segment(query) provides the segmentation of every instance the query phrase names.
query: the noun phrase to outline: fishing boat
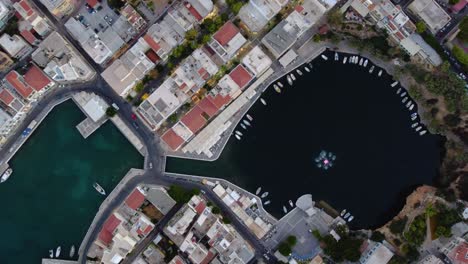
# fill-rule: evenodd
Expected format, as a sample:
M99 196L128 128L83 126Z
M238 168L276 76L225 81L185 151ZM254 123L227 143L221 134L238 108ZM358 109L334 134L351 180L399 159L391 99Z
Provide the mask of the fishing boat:
M279 87L283 88L283 84L282 83L278 81L277 83Z
M379 78L381 76L383 71L381 69L378 74Z
M241 137L239 135L235 134L236 139L241 140Z
M292 80L295 81L296 79L295 75L292 73L290 75Z
M371 67L369 71L370 74L372 74L374 70L375 66L374 65L372 66Z
M243 123L248 126L251 126L251 123L247 120L243 119L245 120L242 120Z
M267 205L271 203L271 202L272 201L268 200L263 204L266 205Z
M406 90L405 92L404 92L399 96L403 97L407 95L407 94Z
M0 183L2 183L6 181L11 175L13 171L12 168L8 168L2 175L0 179Z
M392 83L391 86L391 87L395 87L398 83L398 81L396 81Z
M338 61L339 60L339 56L337 52L336 51L334 57L335 61Z
M366 67L367 67L368 63L368 62L367 58L364 62L363 66Z
M69 257L72 258L74 256L75 252L75 247L73 244L72 246L69 253Z
M247 130L247 127L243 124L241 122L240 126L244 129Z
M270 194L268 192L264 192L261 196L261 198L264 198L268 196Z
M409 108L410 111L413 110L414 106L414 103L412 103Z
M55 256L57 259L60 255L61 251L61 246L57 247L56 251Z
M246 115L247 119L250 119L248 120L253 121L253 117L251 115L247 114Z
M347 210L345 209L343 209L340 214L341 217L342 215L342 217L346 214Z
M346 64L347 60L347 57L344 57L343 62L343 64Z
M363 64L363 60L364 62L363 58L360 58L359 65L360 66L364 65Z
M421 136L427 133L427 132L428 131L424 130L420 132L419 133L420 137Z
M400 87L397 91L396 93L399 94L401 93L402 88Z
M283 210L285 214L286 213L288 212L286 206L283 206Z
M293 82L290 76L288 74L287 76L287 81L290 86L291 84L292 86Z
M298 69L296 69L296 71L301 77L303 75L302 71L301 71Z
M281 93L281 89L275 84L274 86L274 90L278 93Z
M289 200L289 205L292 207L294 207L294 205L292 201L293 200Z
M262 187L258 187L255 194L258 195L260 194Z
M310 72L310 70L306 65L304 68L306 72Z
M266 106L267 105L266 101L262 98L260 98L261 103Z
M51 249L49 251L49 257L52 258L54 257L54 251L55 250Z
M415 130L417 132L421 130L422 128L422 126L418 126Z
M241 131L236 130L235 133L236 135L243 136L243 133L239 132Z
M351 214L348 212L344 215L344 219L347 219Z
M420 123L416 122L412 124L411 127L412 128L414 128Z
M348 222L351 222L354 218L355 217L351 215L348 219Z
M322 54L321 57L323 60L327 61L328 59L328 57Z
M404 97L402 100L402 103L405 103L408 99L408 97Z
M102 195L106 195L106 193L104 189L96 182L94 184L93 182L93 186L96 190L97 191Z

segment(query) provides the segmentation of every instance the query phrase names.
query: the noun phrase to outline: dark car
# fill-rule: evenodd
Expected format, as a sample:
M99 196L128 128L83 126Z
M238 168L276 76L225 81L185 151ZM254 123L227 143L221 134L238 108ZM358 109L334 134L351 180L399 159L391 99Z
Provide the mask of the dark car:
M134 129L139 129L139 125L135 122L132 122L132 125L136 128Z

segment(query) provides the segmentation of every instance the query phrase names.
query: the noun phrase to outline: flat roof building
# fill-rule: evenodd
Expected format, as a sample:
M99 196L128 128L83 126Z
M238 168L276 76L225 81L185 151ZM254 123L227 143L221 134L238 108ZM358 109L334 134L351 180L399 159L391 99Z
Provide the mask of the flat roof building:
M427 25L429 30L434 34L438 32L442 28L452 19L439 4L434 0L414 0L408 7L409 10L420 18Z
M366 250L362 255L359 261L359 263L364 264L384 264L388 263L393 256L393 252L388 249L385 245L379 242L375 243L373 242L371 243L370 243Z
M256 32L262 30L275 15L278 14L282 7L284 7L288 2L288 0L250 0L247 4L242 7L239 12L239 17L247 26L251 31Z
M265 53L259 46L255 46L251 51L246 54L242 60L242 64L246 66L249 70L251 72L256 76L260 75L264 72L271 66L272 62L271 58L267 55Z
M21 0L14 3L13 6L17 12L18 15L23 19L20 23L22 29L31 32L31 30L38 34L42 37L44 37L51 32L51 28L46 19L40 16L39 14L27 0Z
M12 57L17 58L21 58L27 55L28 54L32 51L32 47L22 38L20 36L16 35L11 36L6 33L4 33L0 38L0 46Z
M0 71L4 71L10 67L13 63L13 60L5 53L0 51Z
M214 52L225 62L229 61L229 60L235 56L238 51L247 41L236 26L230 21L228 21L214 34L211 41L209 45Z
M76 3L72 0L40 0L40 1L52 14L58 18L61 18L70 14L71 14L74 9Z

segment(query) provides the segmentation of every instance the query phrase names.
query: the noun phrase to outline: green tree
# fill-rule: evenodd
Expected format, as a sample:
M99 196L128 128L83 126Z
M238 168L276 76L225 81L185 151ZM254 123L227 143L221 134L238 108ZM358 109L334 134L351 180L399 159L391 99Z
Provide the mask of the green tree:
M292 250L289 244L285 242L283 242L278 246L278 251L283 255L285 256L289 256L292 252Z
M214 206L211 211L213 214L220 214L221 212L220 208L216 206Z
M452 49L452 52L455 57L458 61L464 65L468 65L468 54L461 48L455 45Z
M409 226L408 229L403 235L406 241L413 246L420 246L423 242L426 236L426 227L427 229L425 215L418 215Z
M197 195L200 191L196 189L187 190L177 185L171 185L168 191L168 194L178 203L186 203L190 200L193 195Z
M8 34L11 35L19 34L18 23L18 17L17 19L14 15L7 23L4 29L3 28L3 32Z
M456 5L460 0L449 0L449 4L452 5Z
M450 229L443 226L440 226L440 225L436 227L436 229L435 233L437 237L449 237L453 234L451 234L451 230Z
M108 117L112 117L116 115L117 114L117 110L113 107L111 106L106 109L106 114Z
M198 36L198 34L199 32L195 29L194 28L189 30L186 33L185 38L187 41L191 41L195 40Z
M313 37L313 41L316 42L320 42L321 40L321 36L319 34L315 34Z
M406 216L401 219L395 220L391 222L389 227L390 231L394 234L400 234L403 232L407 222L408 218Z
M143 91L144 86L143 82L140 82L136 84L134 88L135 91L138 92L139 92Z
M334 9L328 13L327 18L328 23L334 26L338 26L342 24L343 20L343 16L340 11L339 9Z
M430 204L426 206L425 211L425 215L428 217L432 217L436 215L437 214L437 210L434 208L433 204Z
M463 42L468 42L468 17L465 17L459 25L460 32L458 33L457 38L461 40Z
M121 0L108 0L107 2L110 8L111 7L113 9L119 10L124 6L126 2Z
M295 246L297 242L297 238L295 236L291 235L287 237L287 242L291 247Z
M382 234L382 233L378 231L374 231L371 236L370 238L372 241L381 242L386 239L385 238L384 234Z
M416 24L416 31L421 34L422 33L426 31L426 24L422 21L418 21Z
M236 15L237 15L244 4L243 2L237 2L233 4L233 6L232 4L230 8L232 12Z

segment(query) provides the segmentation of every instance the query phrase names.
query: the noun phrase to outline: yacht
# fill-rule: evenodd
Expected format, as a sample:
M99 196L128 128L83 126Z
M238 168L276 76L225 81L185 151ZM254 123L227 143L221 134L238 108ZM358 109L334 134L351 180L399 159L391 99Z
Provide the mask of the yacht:
M327 56L326 56L322 54L321 56L323 60L327 61L328 60Z
M398 81L396 81L392 83L391 86L391 87L395 87L398 83Z
M346 64L347 60L347 57L344 57L343 62L343 64Z
M289 85L292 85L293 83L291 78L288 74L287 77L287 81Z
M363 64L363 58L360 58L359 65L360 66L364 65Z
M261 196L261 198L264 198L268 196L270 194L268 192L264 192Z
M368 62L367 58L364 62L363 66L366 67L367 67L368 63Z
M348 222L351 222L354 218L355 217L351 215L348 219Z
M12 168L8 168L2 175L0 179L0 183L2 183L6 181L11 175L13 171Z
M409 108L412 103L411 99L410 101L409 99L407 103L406 102L406 107Z
M241 131L236 130L235 133L236 135L243 136L243 133L239 132Z
M344 215L344 219L347 219L351 214L348 212Z
M291 207L294 207L294 205L292 201L293 200L289 200L288 202Z
M283 210L285 214L286 213L288 212L286 206L283 206Z
M278 81L277 83L280 88L283 88L284 87L282 83Z
M247 120L243 119L245 120L242 120L245 125L250 126L251 126L251 123Z
M402 100L402 103L405 103L408 99L408 97L404 97Z
M241 140L241 137L239 135L235 134L236 139Z
M75 252L75 247L73 244L72 246L69 253L69 257L72 258L74 256Z
M340 216L342 216L342 217L346 214L347 210L345 209L341 211Z
M337 52L336 51L334 57L335 61L338 61L339 60L339 56Z
M414 106L414 103L412 103L409 108L410 111L413 110Z
M296 71L301 77L303 75L302 71L301 71L298 69L296 69Z
M405 91L399 96L403 97L406 96L407 92Z
M57 247L56 251L55 256L57 259L60 255L61 251L61 247L59 247L61 246Z
M267 205L271 203L271 202L272 201L268 200L263 204L266 205Z
M422 128L422 126L418 126L415 130L417 132L421 130Z
M55 250L51 249L49 251L49 257L52 258L54 257L54 251Z
M243 124L241 122L240 126L244 129L247 130L247 127Z
M262 187L258 187L255 193L257 195L259 195L261 191Z
M375 68L375 67L376 66L372 65L369 71L370 74L372 74Z
M274 89L277 93L281 93L281 90L275 83L273 87Z
M294 82L296 79L296 78L294 74L293 73L289 74L291 75L291 78Z
M420 137L421 136L427 133L427 132L428 131L424 130L420 132L419 133Z
M379 78L382 74L383 70L380 70L378 74Z
M397 91L396 93L399 94L401 93L402 88L400 87Z
M102 195L106 195L106 193L104 189L96 182L94 184L93 182L93 186L96 190L97 191Z
M310 70L306 65L304 68L306 72L310 72Z
M266 106L267 105L266 101L262 98L260 98L261 103Z
M411 128L415 128L417 125L418 127L418 124L420 123L416 122L412 124L411 127Z
M250 119L248 120L253 121L253 117L248 114L246 114L247 119Z

